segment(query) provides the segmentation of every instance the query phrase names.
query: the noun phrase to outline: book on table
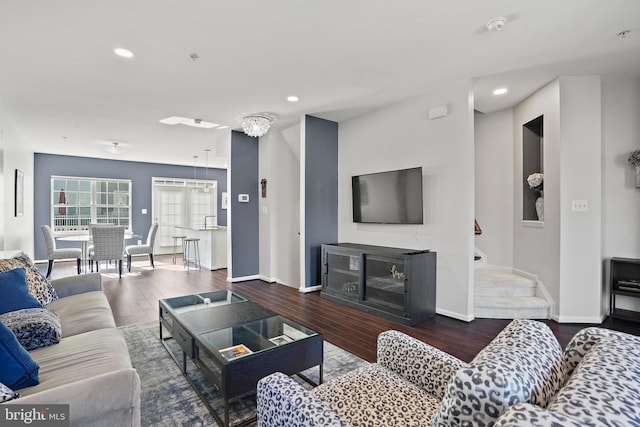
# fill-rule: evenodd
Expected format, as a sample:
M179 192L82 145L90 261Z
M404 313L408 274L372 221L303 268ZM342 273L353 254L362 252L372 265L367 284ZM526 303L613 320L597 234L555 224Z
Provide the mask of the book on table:
M243 344L237 345L218 350L226 359L231 360L254 353L250 349Z
M293 341L293 339L287 335L283 334L269 339L271 342L277 345L285 344L285 343Z

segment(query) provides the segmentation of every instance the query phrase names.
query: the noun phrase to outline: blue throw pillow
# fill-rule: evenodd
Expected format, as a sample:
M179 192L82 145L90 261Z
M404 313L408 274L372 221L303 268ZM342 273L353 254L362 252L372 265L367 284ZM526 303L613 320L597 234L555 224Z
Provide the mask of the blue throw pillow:
M0 382L13 390L17 390L23 388L38 385L39 383L38 375L39 367L28 352L21 346L13 332L0 322Z
M0 314L23 309L32 308L42 308L42 306L29 292L25 268L19 268L0 273L0 294L3 298L0 298Z

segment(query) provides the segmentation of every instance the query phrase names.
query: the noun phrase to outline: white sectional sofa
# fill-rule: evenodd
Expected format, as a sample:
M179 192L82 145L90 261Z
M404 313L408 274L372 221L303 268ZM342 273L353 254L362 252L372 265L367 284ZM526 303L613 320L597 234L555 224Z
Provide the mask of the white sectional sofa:
M100 274L96 273L69 277L51 281L58 299L46 305L47 309L52 310L59 315L61 326L61 335L58 343L35 349L28 352L39 367L39 384L16 390L20 397L6 402L13 404L69 404L71 426L140 426L140 379L132 366L124 337L116 327L111 308L103 291Z

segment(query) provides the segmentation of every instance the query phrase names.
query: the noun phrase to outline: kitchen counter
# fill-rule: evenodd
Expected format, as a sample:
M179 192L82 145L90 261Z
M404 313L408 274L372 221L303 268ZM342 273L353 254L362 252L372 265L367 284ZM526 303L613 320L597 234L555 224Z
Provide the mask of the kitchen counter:
M175 226L176 230L190 238L200 238L199 247L201 267L212 270L227 268L227 227L220 226L203 228L196 228Z
M227 227L223 226L219 226L202 228L183 227L181 226L173 226L177 229L189 230L194 231L210 231L225 230L226 232Z

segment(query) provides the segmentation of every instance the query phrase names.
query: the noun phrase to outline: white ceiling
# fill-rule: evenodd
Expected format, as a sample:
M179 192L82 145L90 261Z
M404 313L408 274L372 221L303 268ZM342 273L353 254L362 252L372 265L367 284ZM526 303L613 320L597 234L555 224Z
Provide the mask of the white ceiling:
M594 74L621 74L640 77L640 0L460 0L456 2L415 0L230 0L58 0L54 1L0 0L0 107L17 133L38 152L176 164L193 165L193 155L199 155L204 167L204 149L210 148L209 166L220 166L225 160L217 157L215 141L225 131L162 125L157 120L170 116L198 118L239 129L239 117L250 112L270 112L277 116L276 126L287 127L306 113L338 122L393 102L423 93L452 80L470 79L473 83L476 110L488 112L510 107L559 75ZM504 30L489 33L484 24L499 15L508 18ZM102 149L116 140L128 150L115 156ZM126 60L113 54L115 47L129 48L136 56ZM510 93L499 98L491 94L494 87L507 86ZM302 99L297 103L286 102L286 96L294 94ZM626 39L615 36L622 30L632 30ZM200 57L195 61L189 56L194 52Z

